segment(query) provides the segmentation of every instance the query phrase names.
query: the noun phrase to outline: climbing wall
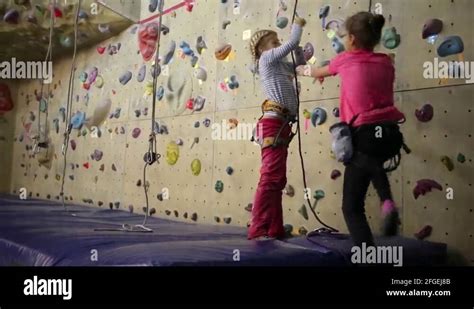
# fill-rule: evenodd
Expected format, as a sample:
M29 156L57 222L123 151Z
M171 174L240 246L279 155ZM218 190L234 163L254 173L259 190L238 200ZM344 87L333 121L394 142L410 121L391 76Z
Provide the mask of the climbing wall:
M38 125L38 105L34 93L39 90L39 82L16 83L16 107L9 121L13 143L10 192L17 194L20 188L26 188L34 197L59 199L62 171L65 165L65 197L77 203L100 207L109 207L142 213L145 205L144 186L148 186L150 206L154 215L189 222L245 226L250 219L249 206L252 202L259 175L260 150L246 135L230 140L225 139L239 130L244 133L258 120L263 99L259 80L251 73L248 37L257 30L271 28L278 32L284 42L288 37L289 26L280 29L276 26L277 16L291 19L293 1L237 1L197 0L193 7L186 4L163 17L163 24L170 29L161 39L161 73L158 78L158 86L163 86L164 94L157 102L156 128L160 163L148 167L145 182L143 178L143 156L148 148L148 136L152 129L150 84L153 59L145 62L139 50L138 39L144 27L133 26L117 36L78 54L74 81L73 112L85 112L88 118L105 99L111 101L107 119L98 128L100 134L87 127L72 131L66 166L61 155L64 127L59 109L66 106L70 58L56 61L54 67L55 78L51 86L53 95L48 108L49 130L53 154L49 164L39 166L38 155L32 158L28 138ZM315 51L311 62L317 65L337 55L329 38L331 31L323 29L318 10L325 5L331 5L326 21L342 20L359 11L381 9L388 22L384 30L394 27L401 38L400 45L393 49L379 48L381 52L393 54L396 68L396 104L408 117L402 128L413 153L404 156L400 167L390 175L395 200L402 210L402 233L409 238L426 225L432 226L432 234L425 240L447 242L454 263L474 263L472 212L473 153L471 104L474 88L464 80L427 79L423 77L423 63L434 59L438 42L449 35L459 35L464 41L464 53L443 58L447 60L473 59L472 29L469 25L474 2L467 0L422 0L339 1L301 0L298 13L308 21L301 44L312 43ZM313 203L315 191L318 197L316 211L327 224L347 232L341 211L342 177L336 175L345 169L331 156L329 127L339 119L332 113L339 103L339 78L332 78L322 84L301 78L301 136L308 191ZM305 204L303 183L297 141L289 147L288 185L283 198L285 224L292 224L294 235L320 227ZM434 46L421 38L423 23L430 18L440 18L445 26ZM380 228L380 206L374 190L370 188L366 203L367 214L374 232ZM432 179L443 187L415 198L413 190L420 179ZM327 111L327 121L315 127L305 119L303 111L312 112L316 107ZM420 122L415 115L415 111L430 103L435 113L429 122ZM93 67L98 68L98 80L86 85L80 79L83 72L90 72ZM213 51L229 43L232 51L224 60L217 60ZM151 16L147 1L141 1L141 19ZM194 110L189 99L205 98L205 105ZM206 49L197 49L198 37L205 43ZM238 120L237 128L229 129L229 120ZM141 68L146 65L146 77L140 82ZM165 7L172 7L181 1L166 1ZM131 79L125 83L127 72L131 72ZM54 127L55 118L59 126L59 134ZM288 5L285 11L280 3Z

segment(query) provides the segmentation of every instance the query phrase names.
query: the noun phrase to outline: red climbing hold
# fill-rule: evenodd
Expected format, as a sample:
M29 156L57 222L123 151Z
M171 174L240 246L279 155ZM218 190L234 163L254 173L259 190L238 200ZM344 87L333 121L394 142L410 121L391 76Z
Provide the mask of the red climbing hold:
M158 39L159 33L158 34L159 27L157 23L150 23L139 30L138 35L140 53L145 61L149 61L152 57L156 50L156 43Z
M99 46L98 48L97 46L97 50L99 54L103 54L105 52L106 48L106 47Z
M0 83L0 114L6 112L7 112L13 109L13 103L8 85L4 84L5 83Z
M420 195L424 195L427 193L432 191L432 189L437 189L441 191L442 190L442 186L437 182L433 180L429 179L424 179L417 181L417 183L414 189L413 188L413 193L416 200Z
M89 169L90 166L88 162L87 162L83 164L83 167L87 169Z

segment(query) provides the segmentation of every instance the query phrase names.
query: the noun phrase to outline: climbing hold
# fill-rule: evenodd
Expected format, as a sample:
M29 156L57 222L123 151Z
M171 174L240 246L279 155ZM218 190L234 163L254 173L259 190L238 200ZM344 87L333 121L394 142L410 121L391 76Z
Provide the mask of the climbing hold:
M197 213L193 213L191 216L191 220L196 221L197 221L198 215L197 217Z
M161 101L164 95L164 90L163 86L160 86L157 91L157 100L160 101Z
M425 39L432 36L437 35L442 31L443 27L443 23L441 20L437 19L430 19L424 24L422 34L422 38Z
M193 106L193 110L196 111L201 111L203 108L206 101L205 97L199 96L198 97L194 99Z
M461 153L460 152L457 156L457 161L461 163L464 163L466 160L465 156Z
M85 82L87 81L88 74L86 72L82 72L79 77L80 81L84 83Z
M157 23L150 23L145 26L141 27L138 34L139 46L139 50L142 56L145 61L149 61L152 57L156 50L156 43L158 39L159 33L158 34L159 27Z
M197 120L194 125L195 128L199 128L200 124L199 120L198 122Z
M111 168L113 171L117 171L115 164L112 164Z
M308 42L309 43L306 43L303 49L303 53L304 59L306 62L310 60L314 55L314 48L312 44Z
M201 67L199 67L199 68L195 70L195 77L199 80L203 82L205 82L207 79L207 73L205 69Z
M106 33L109 32L109 25L105 24L99 24L98 26L98 30L102 33Z
M196 45L196 49L200 55L201 53L202 55L202 51L207 48L205 41L204 41L202 36L199 36L197 39Z
M230 224L231 222L231 217L224 217L223 220L226 224Z
M165 26L166 25L161 25L161 30L163 35L167 35L168 34L170 30L169 27Z
M294 186L288 185L287 185L285 189L285 194L291 197L293 197L295 195L295 191L293 187Z
M160 193L158 195L157 193L157 198L159 201L163 201L163 195L164 194Z
M249 203L244 209L249 212L253 211L252 210L253 204L251 203Z
M139 179L136 184L136 186L140 187L142 184L142 183L141 179Z
M285 224L284 226L285 234L287 235L291 235L293 231L293 226L290 224Z
M57 175L56 173L55 178L57 181L60 181L61 177L58 173Z
M150 0L150 2L148 8L150 13L151 13L155 12L158 6L158 0Z
M199 59L198 57L193 55L191 61L191 65L192 67L196 67L197 63Z
M96 88L100 88L99 89L103 87L104 83L104 81L102 77L102 76L99 75L99 77L98 75L95 81L95 84Z
M156 213L156 209L155 208L151 208L149 214L151 216L155 214Z
M81 129L82 126L85 120L86 115L85 114L84 112L78 112L72 116L71 120L71 124L73 129Z
M430 104L425 104L419 111L418 108L415 112L415 115L417 119L421 122L428 122L433 119L434 111L433 106Z
M319 13L319 19L322 19L327 17L329 13L330 7L329 5L324 5L326 6L321 7Z
M338 170L336 169L331 172L331 176L330 176L332 180L334 180L340 177L341 176L341 172Z
M432 191L432 189L442 190L442 186L437 182L433 180L429 179L424 179L417 181L417 183L414 189L413 188L413 193L416 200L420 195L424 195L427 193Z
M142 66L139 70L138 74L137 75L137 81L139 82L143 82L144 78L145 80L146 74L146 65L142 65Z
M165 214L169 216L171 213L171 211L167 210L165 210Z
M229 119L228 120L228 126L230 130L235 129L238 125L239 122L238 121L236 118L231 118Z
M17 10L13 9L9 9L5 14L3 18L4 21L11 24L18 24L20 16L20 14Z
M71 47L73 43L73 39L71 37L64 34L62 34L59 39L60 43L62 46L67 48Z
M225 20L222 24L222 29L224 29L224 31L227 27L227 26L231 24L231 21L229 20Z
M307 210L305 205L303 204L298 211L299 214L306 220L308 220L308 215Z
M227 82L228 88L234 90L232 89L236 89L239 88L239 84L237 80L237 77L234 75L232 75L229 79L229 81Z
M305 227L300 227L298 231L299 234L303 236L307 234L308 233Z
M151 73L152 78L154 78L160 76L161 72L161 67L159 63L158 65L152 64L150 71Z
M326 111L322 108L318 107L313 110L311 117L311 121L314 127L315 127L322 124L326 121L327 117L327 115Z
M92 155L91 153L91 158L96 161L97 161L97 162L101 160L103 156L103 152L99 150L95 149L93 153Z
M234 171L232 167L229 166L226 168L226 172L228 175L232 175Z
M287 17L281 16L277 18L276 25L278 28L283 29L288 26L289 21Z
M65 114L65 108L63 107L62 106L59 110L59 114L60 112L62 122L65 122L66 115Z
M165 54L163 62L163 65L166 65L170 63L174 55L176 47L176 43L175 41L171 41L168 50Z
M54 119L53 120L53 125L55 129L55 131L58 135L59 131L59 120L60 119L56 118Z
M178 160L179 156L179 149L177 144L173 141L172 141L167 145L166 160L169 165L175 165Z
M314 198L318 201L326 196L325 195L325 194L323 190L316 190L314 193L313 198Z
M192 175L197 176L200 174L201 170L201 163L199 159L194 159L191 164Z
M383 46L388 49L394 49L398 47L400 43L401 38L397 31L395 27L392 27L385 29L384 33L382 37Z
M98 74L98 69L97 67L93 67L90 71L88 75L88 83L91 84L95 82Z
M40 102L39 108L41 112L46 112L47 108L47 103L46 99L42 98Z
M442 156L441 159L442 164L445 165L448 170L448 171L452 171L454 169L454 165L451 159L447 156Z
M218 224L220 222L220 218L217 216L215 216L214 219Z
M203 119L203 124L205 127L209 127L211 122L211 120L207 118L204 120Z
M107 47L100 46L99 45L96 49L99 54L103 54L105 52L106 48Z
M340 116L340 111L338 107L335 107L332 111L333 116L337 118Z
M440 57L444 57L456 54L462 53L464 50L464 45L462 40L461 37L457 36L450 36L445 38L438 48L437 52Z
M222 181L218 180L215 185L215 190L220 193L223 191L224 187L224 185Z
M138 110L133 111L135 112L135 115L137 118L140 117L141 113L141 111L137 109Z
M220 60L224 60L228 57L232 50L232 45L230 44L224 44L216 49L215 51L215 55L216 59Z
M75 140L71 140L70 143L71 147L73 151L76 149L76 144Z
M294 51L295 61L296 66L302 65L306 65L307 61L305 59L304 55L304 51L302 47L298 46Z
M119 81L122 85L126 85L130 80L132 77L132 73L129 71L126 72L120 76Z
M69 179L71 180L74 180L74 175L69 175Z
M336 38L338 37L334 37L332 40L332 46L335 52L338 54L344 51L345 49L344 45Z
M83 164L83 167L87 169L89 169L90 166L88 162L87 162Z
M421 230L414 234L414 235L417 239L422 240L430 236L432 231L432 226L428 225L425 225Z
M183 41L182 41L180 45L180 47L184 54L188 56L194 56L194 53L190 47L190 46L187 42Z
M134 128L132 132L132 137L134 138L138 138L141 132L140 128Z

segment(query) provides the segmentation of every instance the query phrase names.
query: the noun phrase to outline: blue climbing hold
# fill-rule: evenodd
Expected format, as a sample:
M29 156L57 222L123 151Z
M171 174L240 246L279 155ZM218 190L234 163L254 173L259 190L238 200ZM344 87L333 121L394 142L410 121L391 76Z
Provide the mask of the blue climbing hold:
M345 49L344 45L336 38L338 37L334 37L332 40L332 46L336 53L338 53L338 54L344 51Z
M85 114L84 112L78 112L72 116L71 120L71 124L73 129L80 129L82 126L85 120L86 115Z
M121 77L120 75L119 81L122 85L126 85L130 80L132 77L132 73L129 71L125 72Z
M194 56L194 53L190 47L191 46L187 43L183 41L182 43L181 41L180 47L185 55L190 56Z
M446 38L445 38L438 48L437 52L440 57L444 57L456 54L462 53L464 50L464 45L462 39L458 36L450 36Z
M326 121L327 117L327 114L325 110L319 107L313 110L311 117L311 121L314 127L315 127L322 124Z
M157 91L157 92L156 96L158 101L161 101L164 95L164 90L163 86L160 86Z

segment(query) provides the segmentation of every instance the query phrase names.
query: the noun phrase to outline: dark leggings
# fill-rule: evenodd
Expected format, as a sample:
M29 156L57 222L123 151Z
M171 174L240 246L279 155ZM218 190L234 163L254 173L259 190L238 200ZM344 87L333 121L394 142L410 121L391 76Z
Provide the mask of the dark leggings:
M374 246L374 240L365 213L365 197L371 181L381 201L392 200L392 195L390 185L387 175L383 167L383 163L392 155L394 150L400 142L400 134L396 127L391 127L390 130L384 127L382 138L377 138L375 134L376 125L365 126L353 133L354 151L354 156L349 164L346 165L344 176L343 195L343 204L342 209L347 226L355 245L360 246L365 242L367 246Z

